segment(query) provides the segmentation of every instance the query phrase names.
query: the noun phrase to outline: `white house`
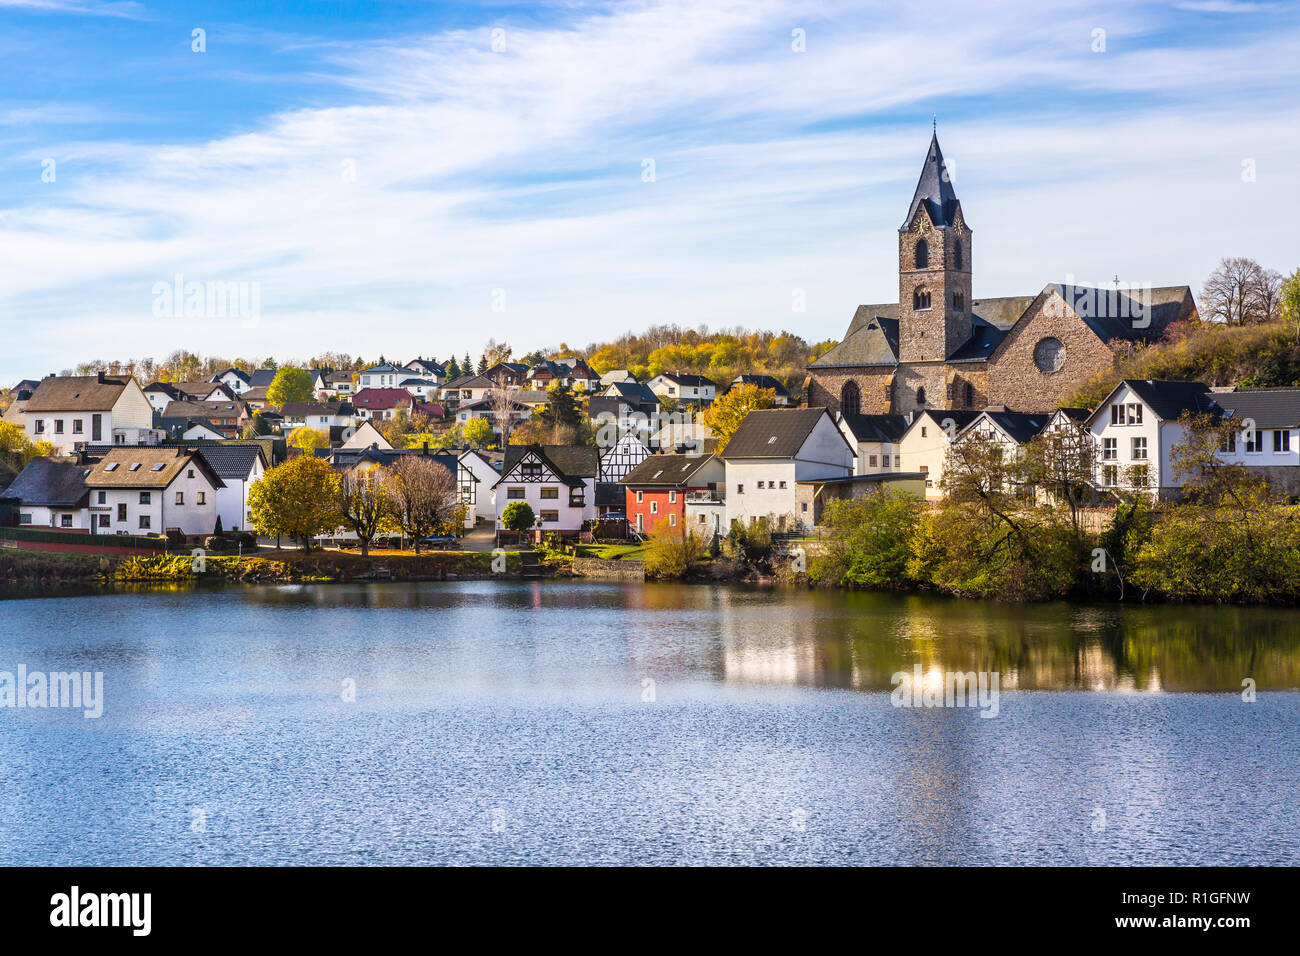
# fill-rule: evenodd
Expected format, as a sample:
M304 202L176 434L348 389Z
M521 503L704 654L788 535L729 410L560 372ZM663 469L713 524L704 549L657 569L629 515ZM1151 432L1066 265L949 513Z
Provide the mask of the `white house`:
M976 435L1001 444L1007 457L1022 455L1025 445L1044 430L1051 420L1051 414L1046 412L1036 413L1011 412L999 407L991 407L983 410L967 425L958 432L957 443Z
M501 476L494 461L499 463L502 459L502 454L473 449L468 449L460 455L458 462L458 478L461 484L462 498L467 507L466 525L472 528L480 519L496 520L496 498L495 485Z
M285 402L280 411L282 417L281 428L286 434L296 428L307 427L327 432L332 427L348 427L354 423L353 406L347 402L339 403L291 403Z
M942 499L943 491L941 486L944 468L949 449L961 429L970 424L981 413L970 410L927 410L916 413L896 445L901 462L901 470L906 473L922 473L925 477L925 495L928 500Z
M393 446L388 442L374 425L368 421L362 421L341 444L340 449L345 450L362 449L375 446L381 450L391 450Z
M1173 465L1173 449L1187 438L1187 430L1180 420L1185 414L1207 414L1219 419L1230 415L1241 426L1220 449L1217 458L1265 474L1277 488L1292 494L1300 490L1300 390L1287 388L1214 391L1202 383L1150 380L1125 380L1115 387L1086 422L1099 447L1099 481L1106 487L1146 488L1163 497L1176 493L1182 482Z
M229 532L251 530L252 524L248 503L248 495L251 488L265 474L268 464L262 445L258 443L203 445L196 450L224 484L216 490L217 513L220 517L223 531Z
M399 386L407 391L416 399L422 401L432 401L439 394L439 384L432 379L415 376L400 380Z
M800 494L799 482L853 476L854 450L825 407L798 409L771 409L751 411L733 434L723 453L726 465L726 521L728 529L734 521L749 524L764 516L771 519L776 530L793 530L815 523L815 504Z
M594 446L530 445L526 446L510 446L506 449L501 474L494 486L497 531L505 530L502 517L506 508L515 501L527 502L536 517L535 529L573 536L580 531L585 521L594 519L597 513L595 488L599 465L597 450Z
M176 528L187 536L209 535L214 531L217 517L216 493L224 484L203 457L184 448L113 448L97 463L90 466L84 480L89 493L90 527L99 534L161 534Z
M432 359L426 359L419 357L407 363L405 368L420 378L432 381L436 387L441 386L445 380L446 370L444 365Z
M409 369L399 367L389 363L382 363L362 370L359 374L359 386L357 390L371 388L395 388L400 387L400 382L412 376Z
M669 397L679 402L691 404L706 404L712 402L716 395L717 384L702 376L691 374L665 372L653 377L647 384L651 391L660 397Z
M68 454L80 443L99 444L117 441L116 435L136 435L153 427L153 408L133 376L110 376L98 373L91 376L50 376L42 380L33 392L24 409L25 431L31 441L50 441L58 452Z
M599 470L599 481L603 483L613 483L621 481L624 477L651 455L651 450L639 436L635 428L624 432L615 443L601 451Z
M29 462L6 489L0 490L0 500L11 499L17 504L19 526L89 532L88 493L84 480L89 467L71 460L39 457Z
M845 438L854 449L854 475L862 475L901 470L901 454L899 442L907 427L907 420L901 415L877 414L863 414L848 412L841 412L836 415L836 422Z
M212 382L225 384L237 398L251 387L251 376L232 366L219 373L211 379Z
M1118 384L1087 420L1087 426L1098 445L1098 481L1105 487L1147 488L1160 495L1168 495L1180 486L1172 464L1172 448L1186 439L1186 428L1178 421L1185 413L1222 415L1223 409L1214 402L1217 396L1203 383L1153 380L1125 380Z

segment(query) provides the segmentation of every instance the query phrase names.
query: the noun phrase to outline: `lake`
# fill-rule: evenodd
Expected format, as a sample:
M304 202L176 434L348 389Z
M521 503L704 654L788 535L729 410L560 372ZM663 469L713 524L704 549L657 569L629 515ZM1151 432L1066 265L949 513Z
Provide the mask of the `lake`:
M991 604L914 596L642 584L472 581L170 590L0 601L0 672L103 672L103 716L93 720L72 708L0 707L0 864L1294 864L1300 856L1300 616L1290 609ZM925 682L950 670L997 673L998 709L893 706L893 675L919 666ZM1243 701L1244 679L1254 680L1257 697Z

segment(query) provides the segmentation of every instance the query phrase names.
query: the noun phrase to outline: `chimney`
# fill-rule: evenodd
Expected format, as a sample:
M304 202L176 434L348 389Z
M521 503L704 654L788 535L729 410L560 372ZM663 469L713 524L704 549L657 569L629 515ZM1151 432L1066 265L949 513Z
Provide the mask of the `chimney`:
M104 372L101 370L96 373L97 378L97 382L101 384L104 382Z

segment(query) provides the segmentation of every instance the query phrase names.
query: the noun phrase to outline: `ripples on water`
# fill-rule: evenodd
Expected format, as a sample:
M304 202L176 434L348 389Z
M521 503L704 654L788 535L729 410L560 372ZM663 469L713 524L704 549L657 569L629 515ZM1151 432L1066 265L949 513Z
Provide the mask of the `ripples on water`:
M1295 863L1300 846L1300 616L1289 610L1008 606L907 596L630 585L465 582L271 587L0 602L0 669L104 671L107 709L98 722L68 711L0 710L0 863L114 864L151 863ZM992 670L1002 675L999 716L983 720L975 710L894 708L891 675L919 664L925 672ZM1255 703L1240 699L1246 676L1259 685ZM356 681L356 703L341 699L348 679Z

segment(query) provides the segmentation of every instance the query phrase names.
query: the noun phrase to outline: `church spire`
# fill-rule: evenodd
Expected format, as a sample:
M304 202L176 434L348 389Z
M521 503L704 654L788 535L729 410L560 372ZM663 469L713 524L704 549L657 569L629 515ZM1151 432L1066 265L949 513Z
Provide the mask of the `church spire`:
M920 204L925 202L935 226L950 226L958 202L950 177L945 169L943 156L937 140L937 119L920 177L902 229L908 228Z

